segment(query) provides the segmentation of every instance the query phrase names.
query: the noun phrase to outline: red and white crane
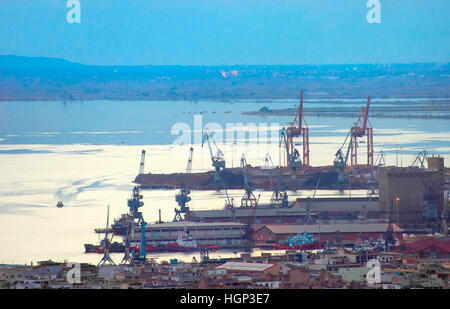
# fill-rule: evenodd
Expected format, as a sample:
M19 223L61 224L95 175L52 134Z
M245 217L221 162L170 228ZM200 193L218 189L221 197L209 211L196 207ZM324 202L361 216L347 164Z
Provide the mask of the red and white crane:
M288 163L289 165L289 157L294 157L295 150L294 145L294 138L302 136L303 140L302 146L303 148L302 166L309 166L310 162L309 153L310 155L309 146L309 129L307 124L304 118L303 111L303 90L301 90L300 95L300 102L294 121L290 123L286 130L287 153Z
M354 124L350 131L351 141L350 139L351 162L350 166L359 166L363 164L358 164L358 138L366 136L367 138L367 166L373 166L373 158L374 154L373 147L373 129L368 116L369 116L370 96L368 96L366 107L362 107L360 115L358 119Z

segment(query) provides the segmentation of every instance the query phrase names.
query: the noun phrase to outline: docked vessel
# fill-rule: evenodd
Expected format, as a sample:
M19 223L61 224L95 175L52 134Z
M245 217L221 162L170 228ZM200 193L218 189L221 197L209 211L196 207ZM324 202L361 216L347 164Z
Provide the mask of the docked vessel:
M99 245L89 244L84 244L85 249L85 253L104 253L105 248L106 248L104 239L102 240ZM117 242L113 242L109 244L109 252L114 253L120 253L125 252L126 246L122 243Z
M197 241L190 236L185 232L184 232L179 235L179 236L176 241L177 242L171 242L167 243L167 247L169 251L195 251L200 249L200 248L197 243Z
M151 245L147 244L146 247L146 252L154 252L163 251L166 249L162 247L158 247ZM136 246L132 246L128 249L131 251L135 251L133 252L139 253L140 249L139 246L135 245Z

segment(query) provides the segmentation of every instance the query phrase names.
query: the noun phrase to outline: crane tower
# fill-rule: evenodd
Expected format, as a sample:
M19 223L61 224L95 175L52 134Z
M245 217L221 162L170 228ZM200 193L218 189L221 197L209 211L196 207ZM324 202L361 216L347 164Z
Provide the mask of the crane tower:
M309 152L309 129L307 124L304 118L303 111L303 90L301 90L300 95L300 101L294 121L290 123L286 130L287 149L286 150L288 154L288 165L289 163L289 155L293 158L295 149L294 146L294 138L302 136L303 140L302 146L303 148L303 166L309 166L310 162Z
M368 118L369 113L370 99L370 95L367 100L366 107L362 107L360 115L358 119L354 124L350 131L351 141L350 139L351 161L351 166L359 166L358 161L358 138L366 136L367 138L367 166L373 166L373 158L374 154L373 149L373 129L371 124Z

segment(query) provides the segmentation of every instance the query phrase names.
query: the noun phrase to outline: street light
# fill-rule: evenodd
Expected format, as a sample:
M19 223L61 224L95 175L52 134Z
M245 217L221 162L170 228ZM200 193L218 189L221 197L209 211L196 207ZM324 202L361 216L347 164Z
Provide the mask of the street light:
M395 208L396 214L396 219L397 223L399 219L398 216L398 211L399 213L398 207L398 203L400 200L400 198L398 197L395 198L396 206L396 210Z

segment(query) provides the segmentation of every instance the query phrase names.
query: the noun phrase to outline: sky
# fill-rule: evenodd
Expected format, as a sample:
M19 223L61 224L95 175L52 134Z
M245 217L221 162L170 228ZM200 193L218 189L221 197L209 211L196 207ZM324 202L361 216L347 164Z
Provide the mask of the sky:
M68 0L0 0L0 55L11 55L60 58L79 63L101 65L164 65L311 64L374 63L450 62L450 33L450 0L380 0L380 23L369 23L366 16L372 7L367 7L369 0L80 0L80 23L69 23L66 16L71 9L67 7Z

